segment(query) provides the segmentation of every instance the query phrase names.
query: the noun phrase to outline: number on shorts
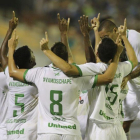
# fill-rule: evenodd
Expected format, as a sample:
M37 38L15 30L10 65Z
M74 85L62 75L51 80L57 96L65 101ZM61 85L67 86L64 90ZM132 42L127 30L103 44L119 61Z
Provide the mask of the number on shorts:
M21 113L25 112L24 111L24 103L19 103L17 102L19 97L24 97L24 94L15 94L15 104L16 106L20 106L21 108ZM14 110L13 113L13 117L19 116L17 114L17 110Z
M52 102L50 105L50 111L52 115L57 115L61 116L63 112L62 109L62 104L60 103L62 100L62 91L52 90L50 92L50 99ZM57 113L54 109L55 104L56 105L58 106L58 111ZM54 99L54 95L58 95L58 99L56 100Z
M107 100L109 100L110 104L113 105L114 105L115 102L118 96L117 92L115 92L112 90L116 87L118 87L118 85L113 85L109 88L109 87L108 84L105 88L108 98L107 96ZM108 93L109 90L110 89L111 92Z

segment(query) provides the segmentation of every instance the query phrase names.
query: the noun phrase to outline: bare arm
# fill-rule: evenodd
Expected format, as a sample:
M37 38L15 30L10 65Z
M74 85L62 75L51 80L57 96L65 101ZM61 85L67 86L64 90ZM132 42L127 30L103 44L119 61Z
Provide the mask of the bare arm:
M137 68L128 75L125 77L124 78L122 82L121 88L124 89L127 84L128 81L137 77L140 76L140 66L137 67Z
M43 38L40 43L41 49L48 58L54 63L56 67L60 68L62 71L68 75L73 76L79 76L80 74L77 68L76 67L76 66L68 64L67 62L55 55L52 51L48 49L48 37L46 33L46 39ZM98 83L99 85L103 84L106 84L112 82L113 79L116 72L117 67L119 59L119 57L123 49L123 47L118 45L118 50L116 56L115 56L113 61L110 65L106 72L104 73L106 74L100 75L98 77Z
M14 29L15 29L18 23L18 20L15 16L14 10L13 12L13 17L9 22L9 28L3 42L1 48L1 58L3 71L5 69L8 64L8 56L7 58L8 50L8 40L10 39Z
M74 59L70 48L69 46L68 39L68 32L69 28L70 18L67 19L69 20L64 19L64 17L61 21L60 16L60 15L58 12L57 16L59 28L61 35L61 41L64 45L65 43L66 48L67 46L68 54L68 60L70 64L74 63Z
M101 40L100 36L99 35L98 29L100 24L99 20L100 16L100 12L97 17L98 18L94 17L91 21L91 22L95 35L95 54L97 54L99 45L99 43ZM99 62L101 62L99 58L97 57L96 56L96 61Z
M86 16L84 14L83 17L81 15L80 20L78 20L80 27L80 29L84 37L84 42L85 54L87 62L92 62L96 63L96 61L94 51L92 47L89 33L91 31L92 27L89 26L88 21L88 16L84 17Z
M10 77L14 77L13 78L18 80L21 81L25 82L23 76L26 70L27 69L18 69L15 64L13 56L14 52L18 42L18 39L16 35L16 31L14 31L14 35L13 36L8 42L9 51L8 62L9 73Z
M127 27L126 23L126 19L125 18L124 23L123 27L122 25L118 28L119 32L121 35L124 42L128 57L131 62L132 60L133 66L133 68L137 66L138 65L138 61L134 51L126 36L126 31Z

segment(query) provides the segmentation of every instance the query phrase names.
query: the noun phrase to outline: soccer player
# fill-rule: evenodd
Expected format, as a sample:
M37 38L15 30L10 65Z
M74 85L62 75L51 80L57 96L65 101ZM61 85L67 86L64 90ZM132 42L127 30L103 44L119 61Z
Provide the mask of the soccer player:
M79 96L79 89L91 89L92 86L94 86L94 80L99 84L110 83L115 74L120 54L122 51L122 46L116 46L112 50L114 51L111 57L113 60L106 72L102 75L98 75L98 82L96 81L97 79L93 76L91 76L76 79L68 76L59 69L54 64L49 65L49 67L37 68L28 70L26 69L17 69L14 63L13 54L16 46L15 42L16 36L9 41L9 75L21 81L25 81L35 83L38 88L39 94L39 107L38 130L38 140L52 140L50 139L59 140L70 140L72 139L77 140L81 140L79 124L77 120L77 107ZM43 38L40 43L41 48L45 54L49 51L50 52L52 56L57 58L61 57L62 62L58 65L64 67L64 63L68 64L68 66L72 66L76 70L76 74L80 74L77 67L67 63L68 59L68 55L66 47L63 43L59 42L55 44L50 50L48 50L48 38L46 33L46 39ZM92 75L98 73L103 74L101 73L107 69L104 67L104 63L100 65L95 65L98 67L94 67L95 73L92 72ZM100 70L99 67L102 67L103 71ZM116 53L117 50L117 55Z
M126 62L119 63L119 64L115 78L113 76L113 84L109 84L108 86L104 86L99 90L101 94L99 94L98 100L96 104L96 108L91 118L96 122L105 123L106 127L109 127L110 129L101 130L101 135L98 134L98 131L92 133L92 131L95 127L99 130L98 126L92 127L94 128L90 130L91 132L90 138L93 139L96 137L96 139L105 139L109 140L116 139L114 140L121 139L126 139L121 125L118 116L119 107L120 87L123 77L124 77L130 73L134 65L134 68L137 64L137 59L136 57L133 49L126 38L125 39L126 24L126 20L123 27L122 25L119 29L119 30L126 45L126 49L128 54L129 59L133 62L132 63L128 61ZM102 64L100 63L95 64L93 63L88 63L83 65L79 65L78 70L74 66L70 65L55 55L49 50L45 50L44 52L51 60L54 64L67 74L70 75L74 75L78 76L80 74L84 76L89 75L91 75L95 73L94 68L95 70L95 68L100 69L102 68L97 66ZM99 46L98 51L98 55L101 61L106 63L110 63L109 62L111 58L110 58L113 54L113 49L115 48L115 44L112 40L108 38L104 38ZM100 80L98 76L96 76L96 81ZM110 137L112 136L111 132L112 133L114 133L114 138ZM106 133L110 133L111 134L110 135L106 135ZM111 126L106 124L111 123ZM115 129L111 129L115 127ZM114 131L110 132L110 130ZM58 64L62 63L61 64L61 65Z
M6 123L6 118L8 107L8 86L6 81L6 77L3 71L2 65L3 67L3 62L2 60L4 55L7 56L6 50L3 54L2 56L1 53L1 48L0 50L0 82L1 80L0 89L0 113L1 111L0 116L0 139L3 140L7 140L7 136ZM7 32L7 38L6 38L5 39L2 44L2 46L6 45L7 42L6 41L7 39L8 37L9 39L13 31L16 28L17 24L16 18L15 20L14 18L10 20L9 23L9 28Z
M6 77L1 66L1 63L0 65L0 82L1 80L0 87L0 113L1 111L0 116L0 139L3 140L7 140L6 124L6 115L8 107L7 104L7 98L8 100L7 96L8 88L6 81ZM0 63L1 61L1 55L0 57Z
M32 84L28 83L23 83L16 80L12 78L10 78L9 73L8 66L7 68L8 63L8 59L7 55L8 51L8 40L9 40L14 29L17 26L18 20L15 16L15 14L13 11L13 18L11 22L10 21L10 26L12 26L12 29L10 28L7 33L1 48L2 64L3 69L5 69L6 80L8 84L8 90L9 88L8 97L8 109L6 119L7 134L8 140L33 140L37 139L37 116L38 92L36 86ZM17 67L20 68L31 68L36 64L34 56L32 52L28 47L29 46L23 46L16 50L13 55L14 55L14 59ZM15 37L15 32L14 35Z
M91 89L87 91L81 91L79 103L78 108L78 118L80 125L81 130L82 138L84 140L86 132L88 126L89 116L92 109L90 108L94 108L94 104L96 101L96 94L94 94L95 88ZM86 61L88 64L88 62L92 62L96 63L96 60L94 52L91 44L89 32L92 31L92 27L89 25L88 20L88 16L87 16L84 15L80 17L80 20L78 20L80 27L80 29L84 39L84 45Z
M139 74L137 74L139 70L139 69L137 66L132 73L132 77L131 79L129 74L124 80L124 81L127 81L123 83L128 83L126 82L129 81L128 84L128 89L129 87L128 93L125 100L123 105L124 109L124 114L125 116L123 126L124 129L127 137L127 140L131 140L130 135L130 127L132 123L137 117L137 116L140 111L140 93L139 95L140 89L140 81L139 83L140 79ZM114 40L115 40L118 34L118 29L116 25L112 22L109 20L104 20L100 25L99 30L99 34L101 38L106 37L106 36L111 38ZM140 46L140 33L134 30L128 30L130 29L126 30L126 35L125 40L128 39L128 40L132 46L135 52L136 56L138 60L139 63L140 61L140 52L139 54ZM127 84L123 84L125 85Z

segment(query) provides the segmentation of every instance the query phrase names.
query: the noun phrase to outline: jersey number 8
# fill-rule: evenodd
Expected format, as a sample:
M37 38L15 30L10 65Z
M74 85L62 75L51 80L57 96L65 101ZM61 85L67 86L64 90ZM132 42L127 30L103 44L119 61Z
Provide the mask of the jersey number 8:
M62 104L60 103L62 100L62 91L52 90L50 92L50 99L52 103L50 105L50 113L53 115L57 115L61 116L63 113L62 108ZM57 100L53 98L56 96L54 95L58 95L58 99ZM55 106L58 106L58 111L55 111Z

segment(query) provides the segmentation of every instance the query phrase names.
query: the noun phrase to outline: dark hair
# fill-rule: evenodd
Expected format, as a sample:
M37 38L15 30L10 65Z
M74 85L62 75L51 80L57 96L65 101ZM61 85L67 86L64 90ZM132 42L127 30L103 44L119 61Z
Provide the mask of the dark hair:
M106 20L114 20L113 17L108 15L108 16L103 17L99 19L100 23L101 23Z
M113 22L109 20L105 20L102 22L101 23L98 30L99 32L103 30L104 29L109 32L112 32L114 28L118 28L117 27L114 22Z
M108 63L109 61L109 60L113 59L117 51L117 46L112 39L108 38L103 38L101 44L99 44L98 53L99 57L102 62Z
M63 59L63 60L68 61L68 52L66 47L62 42L59 42L55 43L51 49L52 51L53 52L58 56Z
M29 48L27 47L29 46L25 46L18 48L14 53L13 57L14 57L15 64L20 68L27 68L27 66L29 62L31 57L31 53L29 52L31 52Z

